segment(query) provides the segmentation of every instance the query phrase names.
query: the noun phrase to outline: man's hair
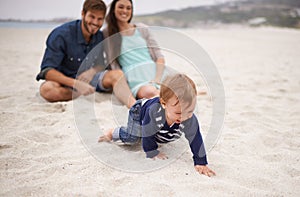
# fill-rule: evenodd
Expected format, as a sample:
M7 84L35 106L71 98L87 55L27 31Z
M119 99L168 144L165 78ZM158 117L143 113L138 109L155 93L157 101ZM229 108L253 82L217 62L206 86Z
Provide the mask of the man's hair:
M179 99L178 100L183 102L192 103L193 99L196 97L197 93L196 86L192 79L191 79L187 76L184 74L176 74L166 77L166 78L161 85L160 92L160 99L161 99L165 102L166 102L174 96L175 96Z
M106 13L106 8L107 10L105 3L101 0L85 0L84 5L83 3L83 8L82 10L85 15L88 11L93 10L103 11L105 15Z

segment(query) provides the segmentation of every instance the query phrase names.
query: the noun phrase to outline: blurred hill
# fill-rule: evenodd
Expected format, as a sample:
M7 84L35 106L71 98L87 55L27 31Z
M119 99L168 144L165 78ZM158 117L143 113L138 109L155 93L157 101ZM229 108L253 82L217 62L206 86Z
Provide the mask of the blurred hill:
M300 0L249 0L247 1L229 2L222 4L207 6L193 7L180 10L171 10L153 14L137 16L134 17L134 22L142 22L148 25L153 25L173 27L183 28L190 27L196 27L205 25L224 24L241 24L253 26L267 25L274 26L296 28L300 28Z
M146 15L137 15L133 17L134 22L142 22L148 25L182 28L190 27L191 28L216 25L221 24L238 24L254 26L258 26L265 25L283 27L296 28L300 29L300 0L242 0L234 2L228 2L221 4L206 6L192 7L180 10L172 10ZM22 20L8 19L0 20L0 22L17 22L22 23L22 22L45 23L55 23L59 24L73 20L72 18L56 18L51 20L31 20L27 21Z

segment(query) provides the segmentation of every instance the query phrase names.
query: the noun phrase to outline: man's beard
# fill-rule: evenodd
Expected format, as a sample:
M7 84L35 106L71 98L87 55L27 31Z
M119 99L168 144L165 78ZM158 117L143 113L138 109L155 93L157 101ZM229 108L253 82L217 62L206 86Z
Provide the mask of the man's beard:
M98 30L96 31L95 32L95 33L90 32L89 27L88 29L88 24L85 19L84 21L83 19L83 23L84 27L89 34L93 35L97 33L97 32L100 28L98 26Z

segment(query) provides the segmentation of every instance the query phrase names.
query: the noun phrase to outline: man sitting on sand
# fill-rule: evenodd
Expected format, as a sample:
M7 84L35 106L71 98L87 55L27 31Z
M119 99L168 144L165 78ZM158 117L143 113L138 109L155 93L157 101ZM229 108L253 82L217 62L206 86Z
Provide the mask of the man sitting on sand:
M129 108L134 104L136 100L132 95L122 71L120 70L105 70L103 53L99 53L100 63L78 74L80 67L87 54L104 39L101 31L99 31L103 24L106 11L106 4L101 0L85 0L82 11L82 19L66 23L54 29L50 34L47 40L46 45L47 45L41 65L41 71L37 76L37 80L43 79L46 80L40 87L40 95L49 102L66 101L79 97L81 95L88 95L94 93L95 91L102 92L107 92L113 90L118 99Z

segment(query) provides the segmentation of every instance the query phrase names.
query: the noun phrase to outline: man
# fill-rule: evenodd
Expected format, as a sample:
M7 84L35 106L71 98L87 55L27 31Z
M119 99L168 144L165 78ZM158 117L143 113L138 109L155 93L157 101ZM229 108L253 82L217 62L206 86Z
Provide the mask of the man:
M85 70L80 67L90 51L98 45L103 39L103 35L101 31L99 31L103 24L106 11L106 4L101 0L85 0L82 11L82 19L63 24L52 31L49 36L46 43L47 46L45 52L41 65L41 71L37 76L37 80L43 79L47 80L40 86L40 95L49 102L66 101L79 97L81 95L88 95L94 93L95 91L103 92L113 90L118 99L129 108L135 103L135 99L132 95L125 78L121 70L105 70L103 53L99 53L97 64Z

